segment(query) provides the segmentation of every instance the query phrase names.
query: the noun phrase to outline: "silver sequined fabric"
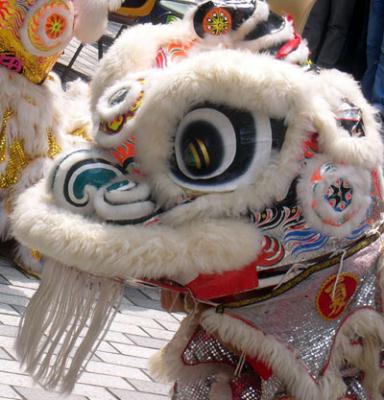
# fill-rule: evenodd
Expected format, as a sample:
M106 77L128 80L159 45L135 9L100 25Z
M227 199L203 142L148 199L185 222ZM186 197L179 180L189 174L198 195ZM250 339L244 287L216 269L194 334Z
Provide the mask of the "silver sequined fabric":
M346 395L350 397L351 399L362 400L371 400L371 398L361 383L361 382L358 377L355 377L351 378L345 379L345 382L348 388Z
M378 241L364 249L354 256L344 260L342 272L353 274L359 281L358 287L345 309L338 318L330 320L321 315L317 306L317 298L325 281L331 276L338 274L339 264L314 274L283 295L259 304L233 310L229 312L250 322L264 332L270 334L287 345L287 348L291 348L304 363L311 375L316 379L320 376L328 358L337 330L348 314L361 307L370 307L376 309L376 269L372 268L378 255L379 241Z
M219 341L209 334L203 329L199 327L191 339L187 347L182 354L182 359L186 365L195 365L201 363L216 362L225 363L231 366L235 367L239 361L239 357L225 348Z

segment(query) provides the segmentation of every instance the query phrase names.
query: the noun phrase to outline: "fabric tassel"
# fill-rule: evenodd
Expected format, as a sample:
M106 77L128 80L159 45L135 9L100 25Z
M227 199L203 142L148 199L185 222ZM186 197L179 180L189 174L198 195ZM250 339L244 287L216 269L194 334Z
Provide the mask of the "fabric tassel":
M26 370L43 388L51 390L56 389L64 393L71 392L77 380L104 337L119 307L123 293L123 284L108 278L98 277L91 275L49 260L44 267L40 287L32 298L21 321L16 346L17 353Z

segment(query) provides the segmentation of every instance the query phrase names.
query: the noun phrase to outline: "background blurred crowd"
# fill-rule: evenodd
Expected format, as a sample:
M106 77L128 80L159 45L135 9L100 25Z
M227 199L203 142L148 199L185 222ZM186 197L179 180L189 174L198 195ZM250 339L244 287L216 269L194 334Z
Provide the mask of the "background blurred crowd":
M363 91L368 100L379 110L382 119L384 119L384 0L318 0L314 3L303 32L303 37L307 39L311 53L311 60L321 67L328 68L336 68L352 74L356 79L361 81Z

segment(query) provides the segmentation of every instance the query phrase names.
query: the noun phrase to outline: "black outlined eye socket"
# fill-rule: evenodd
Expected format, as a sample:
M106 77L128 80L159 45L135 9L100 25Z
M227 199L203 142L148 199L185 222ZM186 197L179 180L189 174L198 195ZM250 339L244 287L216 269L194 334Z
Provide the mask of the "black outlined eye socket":
M234 109L226 106L206 105L193 109L185 115L177 127L174 139L174 150L170 160L170 174L172 179L181 186L192 190L207 191L221 191L232 190L242 182L249 182L257 171L267 163L270 158L272 145L271 125L268 117L243 110Z
M201 108L192 111L184 118L177 131L175 145L177 165L186 176L192 179L208 179L221 174L230 166L234 159L236 152L236 135L232 123L226 115L214 109L206 108Z

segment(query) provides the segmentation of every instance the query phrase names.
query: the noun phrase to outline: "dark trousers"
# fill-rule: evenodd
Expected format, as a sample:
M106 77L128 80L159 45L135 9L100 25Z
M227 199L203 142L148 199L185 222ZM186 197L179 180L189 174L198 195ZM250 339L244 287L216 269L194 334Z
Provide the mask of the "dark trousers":
M356 0L317 0L312 10L303 33L303 37L307 39L311 53L312 60L320 66L327 68L335 67L339 60L343 52L347 39L356 3Z

